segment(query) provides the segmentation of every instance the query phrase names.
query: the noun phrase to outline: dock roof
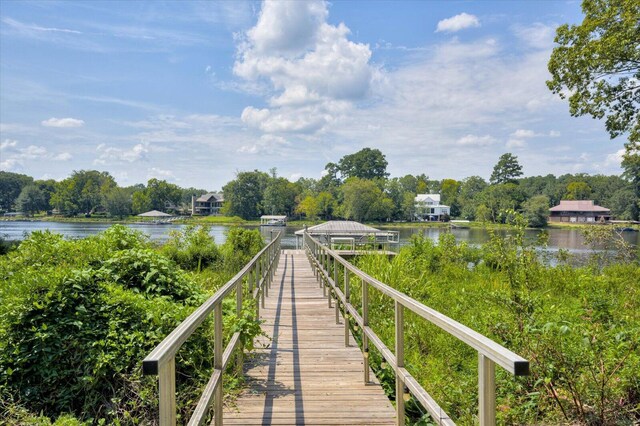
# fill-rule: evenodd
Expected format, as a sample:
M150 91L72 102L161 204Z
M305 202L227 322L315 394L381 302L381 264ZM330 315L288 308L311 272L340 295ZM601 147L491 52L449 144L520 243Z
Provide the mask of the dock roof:
M381 230L353 221L329 221L324 223L307 228L306 231L312 235L369 235L373 234L378 235L389 235L389 232ZM296 235L303 235L306 229L303 229L295 232Z

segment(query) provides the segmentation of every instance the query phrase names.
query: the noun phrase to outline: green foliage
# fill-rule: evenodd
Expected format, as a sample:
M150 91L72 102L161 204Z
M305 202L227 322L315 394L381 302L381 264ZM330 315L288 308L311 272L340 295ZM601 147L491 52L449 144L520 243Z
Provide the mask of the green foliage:
M209 234L209 227L205 225L195 226L190 224L182 231L171 231L170 238L162 248L163 254L178 264L182 269L200 271L204 268L213 265L221 259L221 255L217 246L214 240Z
M3 171L0 171L0 210L8 211L12 211L15 203L23 188L28 185L33 183L33 178L29 176L21 174Z
M516 156L510 153L505 153L499 158L498 163L494 166L490 181L492 185L497 184L516 183L516 178L522 175L522 168L518 161Z
M516 379L497 367L497 388L498 424L634 424L640 402L640 389L637 372L640 368L640 265L635 261L610 262L595 269L591 266L575 268L566 265L550 266L543 264L531 241L525 239L526 219L513 212L508 212L509 221L514 224L506 237L496 233L480 252L455 242L452 235L444 235L437 244L422 236L416 237L391 260L378 256L361 257L355 261L365 272L500 343L531 361L531 376ZM405 363L408 370L458 424L475 424L477 409L477 354L466 345L422 319L405 311ZM370 293L370 326L388 347L394 343L393 304L389 298L371 288ZM389 391L393 392L393 372L376 351L372 351L370 359L378 377ZM409 408L416 425L425 422L424 410L411 401ZM355 281L351 292L354 303L359 304L359 284Z
M55 425L104 424L152 424L157 411L156 378L141 377L140 361L171 331L207 297L212 292L225 281L209 269L206 274L184 273L170 260L150 248L145 238L139 233L118 225L94 237L70 241L49 232L35 232L15 249L0 258L0 338L0 424L49 424L56 418ZM188 341L176 358L177 384L181 391L177 406L181 419L194 408L196 398L211 374L213 331L212 322L207 319ZM240 317L235 317L235 304L225 300L225 340L233 332L240 331L243 344L250 349L253 337L260 332L259 323L254 320L249 300ZM233 233L230 244L237 248L244 257L257 250L256 231ZM213 243L207 233L199 228L185 233L183 249L188 252L201 242L209 246Z
M111 190L117 186L116 182L108 172L100 172L93 170L87 171L82 170L78 171L74 171L70 177L60 182L57 186L56 192L51 196L51 204L55 206L58 210L68 216L73 216L79 213L90 214L99 208L103 205L104 196Z
M224 215L233 216L238 216L244 219L253 219L261 216L263 200L269 177L266 173L256 170L252 172L240 172L236 175L236 179L227 183L223 188L225 203L222 211Z
M126 288L152 296L167 296L175 300L183 301L193 296L194 290L175 263L152 249L132 249L117 252L104 262L99 272L104 280L118 283Z
M105 195L105 207L109 215L113 217L123 218L132 214L132 196L128 190L121 188L114 188Z
M251 230L235 227L228 229L225 243L220 247L223 254L225 268L228 270L232 269L236 270L242 267L247 263L263 248L265 244L259 230Z
M606 117L606 128L612 138L628 132L630 141L640 141L640 117L638 113L638 81L640 77L640 52L637 47L640 36L640 7L637 0L582 0L584 19L580 25L562 25L557 28L555 41L557 45L553 50L548 66L552 79L547 82L548 88L564 99L568 97L571 115L576 116L588 115L600 119Z
M544 195L539 195L531 198L523 204L523 214L527 222L528 226L536 228L546 227L549 215L549 198Z
M586 200L590 199L592 191L588 184L585 182L572 182L567 185L565 199L570 200Z
M20 193L16 201L16 206L17 210L22 212L26 215L32 215L48 208L48 204L46 201L45 195L41 189L35 184L31 184L24 187Z
M344 180L354 177L364 179L374 179L378 178L385 179L388 175L386 168L388 164L385 157L379 149L364 148L353 154L347 155L341 158L337 166L338 171L340 172Z
M389 219L393 213L393 201L383 193L379 187L372 181L355 177L347 180L342 188L343 201L341 205L341 214L343 217L357 221L372 221L377 220L379 221Z

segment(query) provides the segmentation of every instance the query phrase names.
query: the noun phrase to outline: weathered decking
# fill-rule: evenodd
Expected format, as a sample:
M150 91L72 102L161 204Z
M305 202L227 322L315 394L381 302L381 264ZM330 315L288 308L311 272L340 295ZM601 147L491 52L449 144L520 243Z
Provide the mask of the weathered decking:
M335 324L335 311L328 308L327 300L317 282L303 250L284 250L265 306L260 310L261 318L265 321L261 328L273 339L268 347L255 350L255 355L244 363L248 389L239 397L234 406L225 408L224 424L261 425L395 425L395 410L372 373L373 383L364 384L362 355L351 335L351 347L344 346L344 325Z

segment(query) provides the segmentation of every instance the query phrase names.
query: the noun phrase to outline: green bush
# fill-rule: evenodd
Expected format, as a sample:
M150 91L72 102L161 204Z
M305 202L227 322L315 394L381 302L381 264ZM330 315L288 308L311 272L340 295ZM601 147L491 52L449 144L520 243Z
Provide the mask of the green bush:
M162 248L162 253L175 262L183 269L199 271L220 261L221 257L219 250L214 240L209 234L209 227L205 225L193 226L195 225L187 225L183 231L172 231L170 238Z
M227 270L237 270L246 264L264 247L265 243L259 230L251 230L235 227L227 231L226 240L221 248L224 259L224 265Z
M496 234L481 248L481 262L470 260L479 253L449 239L441 239L438 245L420 236L390 261L380 256L364 256L355 261L365 272L505 346L531 362L531 376L515 378L500 368L496 368L498 424L539 424L630 425L637 421L640 404L640 295L640 266L626 257L622 264L613 257L606 266L572 267L562 263L557 266L544 265L534 247L524 239L524 221L521 216L513 214L514 226L506 237ZM405 363L408 370L458 424L475 424L477 409L477 356L475 351L425 320L405 311ZM379 292L370 289L369 324L387 346L394 347L393 303ZM385 387L393 391L393 374L389 374L378 354L373 351L371 361ZM424 410L412 401L409 405L414 422L424 417ZM359 303L359 283L352 282L352 301ZM467 261L476 263L471 269Z
M48 424L73 425L83 422L109 424L149 424L155 422L157 398L156 377L141 377L140 361L208 296L198 283L207 279L209 295L223 282L209 271L204 278L195 273L184 273L173 262L150 248L144 236L117 225L94 237L70 241L48 232L34 233L8 255L0 257L0 352L0 424ZM206 320L185 344L176 357L176 376L179 389L178 412L182 419L191 411L212 371L213 335L212 320ZM234 305L225 299L225 339L235 331L242 331L241 340L249 347L253 337L260 327L247 310L240 319L228 314L236 311Z

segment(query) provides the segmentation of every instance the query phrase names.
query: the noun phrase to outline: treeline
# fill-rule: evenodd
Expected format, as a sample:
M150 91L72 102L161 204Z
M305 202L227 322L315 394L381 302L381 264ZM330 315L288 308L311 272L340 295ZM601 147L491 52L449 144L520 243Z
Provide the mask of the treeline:
M73 171L71 176L59 182L52 179L46 180L35 180L29 176L15 173L0 171L0 211L9 212L16 211L31 215L46 211L68 216L101 214L119 218L152 210L179 212L190 210L192 195L205 193L206 190L191 188L182 188L166 181L153 178L146 183L125 187L119 187L114 179L109 173L92 170Z
M499 158L488 181L476 175L459 181L453 179L433 180L425 174L389 178L386 157L377 149L364 148L360 151L343 157L336 163L327 163L322 179L301 178L294 182L278 176L275 168L268 173L256 170L240 172L222 188L225 200L223 214L252 220L264 214L285 214L291 217L305 217L312 220L341 218L359 221L410 221L415 219L416 208L414 200L416 194L429 193L441 194L441 204L451 206L451 218L500 223L507 221L504 211L518 211L523 213L531 226L546 226L549 209L563 199L587 199L610 209L615 218L638 220L640 215L640 191L638 166L631 162L623 163L626 172L621 176L573 174L524 177L516 156L506 153ZM0 171L0 208L6 211L18 210L28 214L55 209L61 214L69 216L102 212L115 217L121 217L154 209L165 211L184 212L190 209L191 196L208 192L193 188L182 188L162 180L152 179L146 184L120 188L107 172L77 171L63 181L35 181L28 176Z

